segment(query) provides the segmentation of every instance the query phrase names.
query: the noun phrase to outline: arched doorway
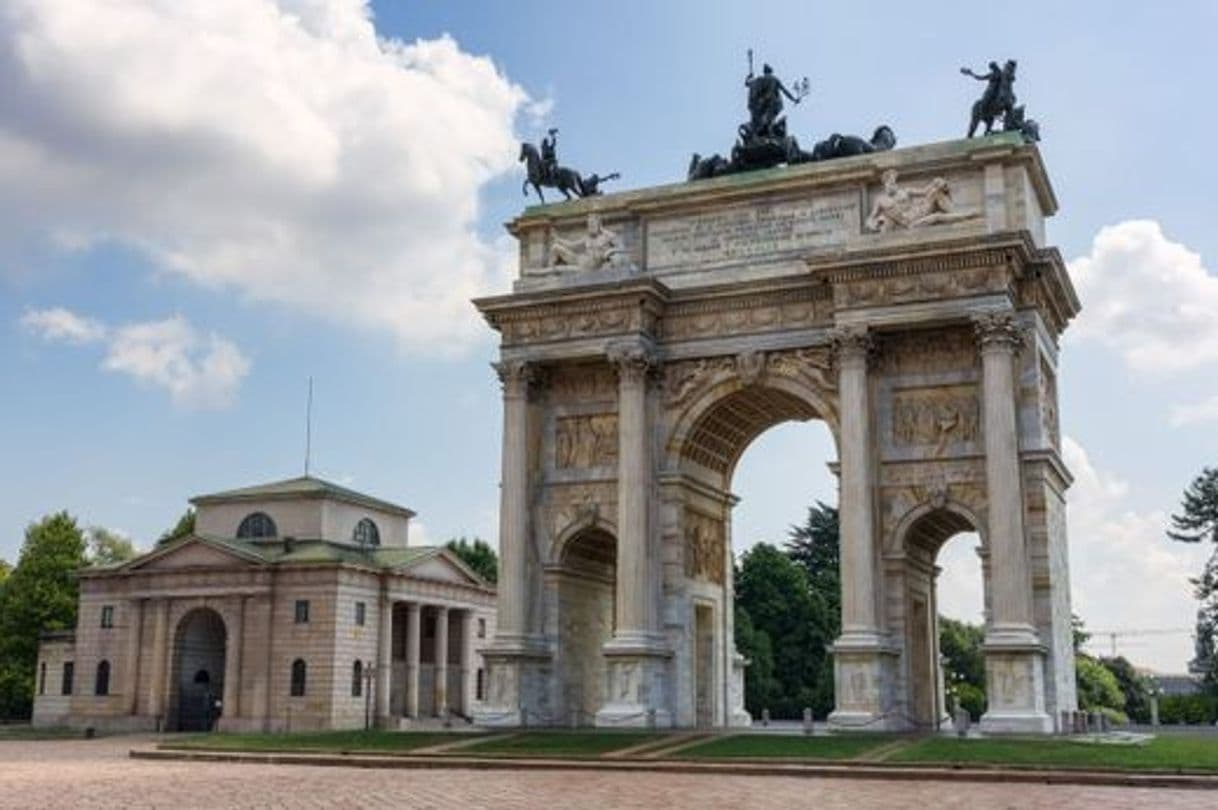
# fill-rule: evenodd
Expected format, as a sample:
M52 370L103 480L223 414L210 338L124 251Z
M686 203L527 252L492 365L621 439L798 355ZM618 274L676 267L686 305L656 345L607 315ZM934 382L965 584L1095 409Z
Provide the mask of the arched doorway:
M602 650L603 645L612 638L614 626L616 574L616 540L606 529L592 526L579 531L564 544L556 573L559 629L559 662L564 671L562 701L567 724L590 725L607 697L607 670Z
M922 730L936 729L949 722L950 710L941 647L940 604L938 589L940 551L954 538L961 537L960 542L978 537L977 520L962 507L950 504L921 510L906 521L900 538L904 554L904 663L902 674L907 680L908 688L903 691L908 702L905 710L910 727ZM982 569L983 594L989 590L984 565Z
M174 642L174 704L171 713L176 729L182 731L212 731L219 717L218 705L224 693L227 634L224 621L216 611L208 608L198 608L187 613L179 623Z

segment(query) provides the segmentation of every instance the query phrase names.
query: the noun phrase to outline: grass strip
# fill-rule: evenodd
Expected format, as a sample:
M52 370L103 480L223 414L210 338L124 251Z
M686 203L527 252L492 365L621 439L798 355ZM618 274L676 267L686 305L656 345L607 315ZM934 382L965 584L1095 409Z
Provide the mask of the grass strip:
M747 758L777 758L839 760L854 758L882 745L890 744L894 739L890 736L859 734L831 736L804 736L765 734L740 734L718 737L676 752L675 756L686 759Z
M1218 738L1161 736L1141 745L1098 744L1061 740L1023 739L971 739L927 738L896 751L884 761L896 763L967 765L995 765L1019 767L1110 769L1180 773L1190 772L1207 773L1218 772Z
M536 731L521 733L508 738L491 739L484 742L461 748L458 753L462 755L504 755L558 757L596 757L606 753L638 745L653 739L660 739L663 735L650 732L630 732L604 731L596 732Z
M469 734L440 732L364 731L344 731L280 733L214 733L189 737L162 744L162 748L182 748L194 750L269 752L289 752L293 751L324 752L360 751L365 752L402 752L470 738Z

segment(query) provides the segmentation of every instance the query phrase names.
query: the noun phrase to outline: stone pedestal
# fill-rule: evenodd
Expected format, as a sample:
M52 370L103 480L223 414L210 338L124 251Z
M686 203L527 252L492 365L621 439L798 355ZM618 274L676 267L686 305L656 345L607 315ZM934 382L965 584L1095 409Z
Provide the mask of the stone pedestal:
M849 638L843 635L831 648L834 661L835 685L835 708L828 718L829 727L836 731L897 731L906 728L904 718L895 714L895 677L899 651L873 638Z
M738 653L734 653L731 657L731 683L729 697L729 710L728 725L732 727L747 728L751 726L753 718L744 706L745 680L747 672L748 660Z
M603 650L607 660L609 687L605 702L596 714L595 726L609 728L672 728L674 719L668 704L666 689L670 656L664 650L622 644L610 641Z
M483 650L483 656L488 675L488 697L473 714L474 723L481 726L502 728L551 725L554 721L549 695L552 664L549 653L545 649L501 646Z
M1046 711L1044 696L1044 648L1038 645L1004 644L987 640L983 645L986 662L986 687L988 710L981 718L980 727L984 734L1050 734L1055 731L1054 720Z

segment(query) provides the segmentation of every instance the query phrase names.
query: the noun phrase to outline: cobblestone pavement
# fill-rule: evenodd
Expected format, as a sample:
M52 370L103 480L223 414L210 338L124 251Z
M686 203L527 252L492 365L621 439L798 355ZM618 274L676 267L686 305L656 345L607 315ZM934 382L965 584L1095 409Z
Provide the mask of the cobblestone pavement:
M814 807L818 810L923 807L991 810L1072 807L1191 809L1218 804L1213 795L1202 791L1069 786L951 783L633 773L386 770L350 768L144 761L127 758L130 747L148 743L146 738L125 737L94 740L0 742L0 808L47 810L54 808L304 808L475 808L556 810L606 808L751 808Z

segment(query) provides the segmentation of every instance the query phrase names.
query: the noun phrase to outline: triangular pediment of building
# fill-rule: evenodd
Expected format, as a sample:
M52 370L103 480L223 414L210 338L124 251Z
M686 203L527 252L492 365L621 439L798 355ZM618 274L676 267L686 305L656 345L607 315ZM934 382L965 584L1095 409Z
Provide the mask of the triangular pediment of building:
M488 584L449 551L438 548L434 553L411 561L399 569L410 576L439 581L484 587Z
M205 567L242 566L261 563L260 559L255 555L240 549L232 548L222 543L192 536L170 544L166 547L157 549L132 561L125 566L123 570L158 570Z

